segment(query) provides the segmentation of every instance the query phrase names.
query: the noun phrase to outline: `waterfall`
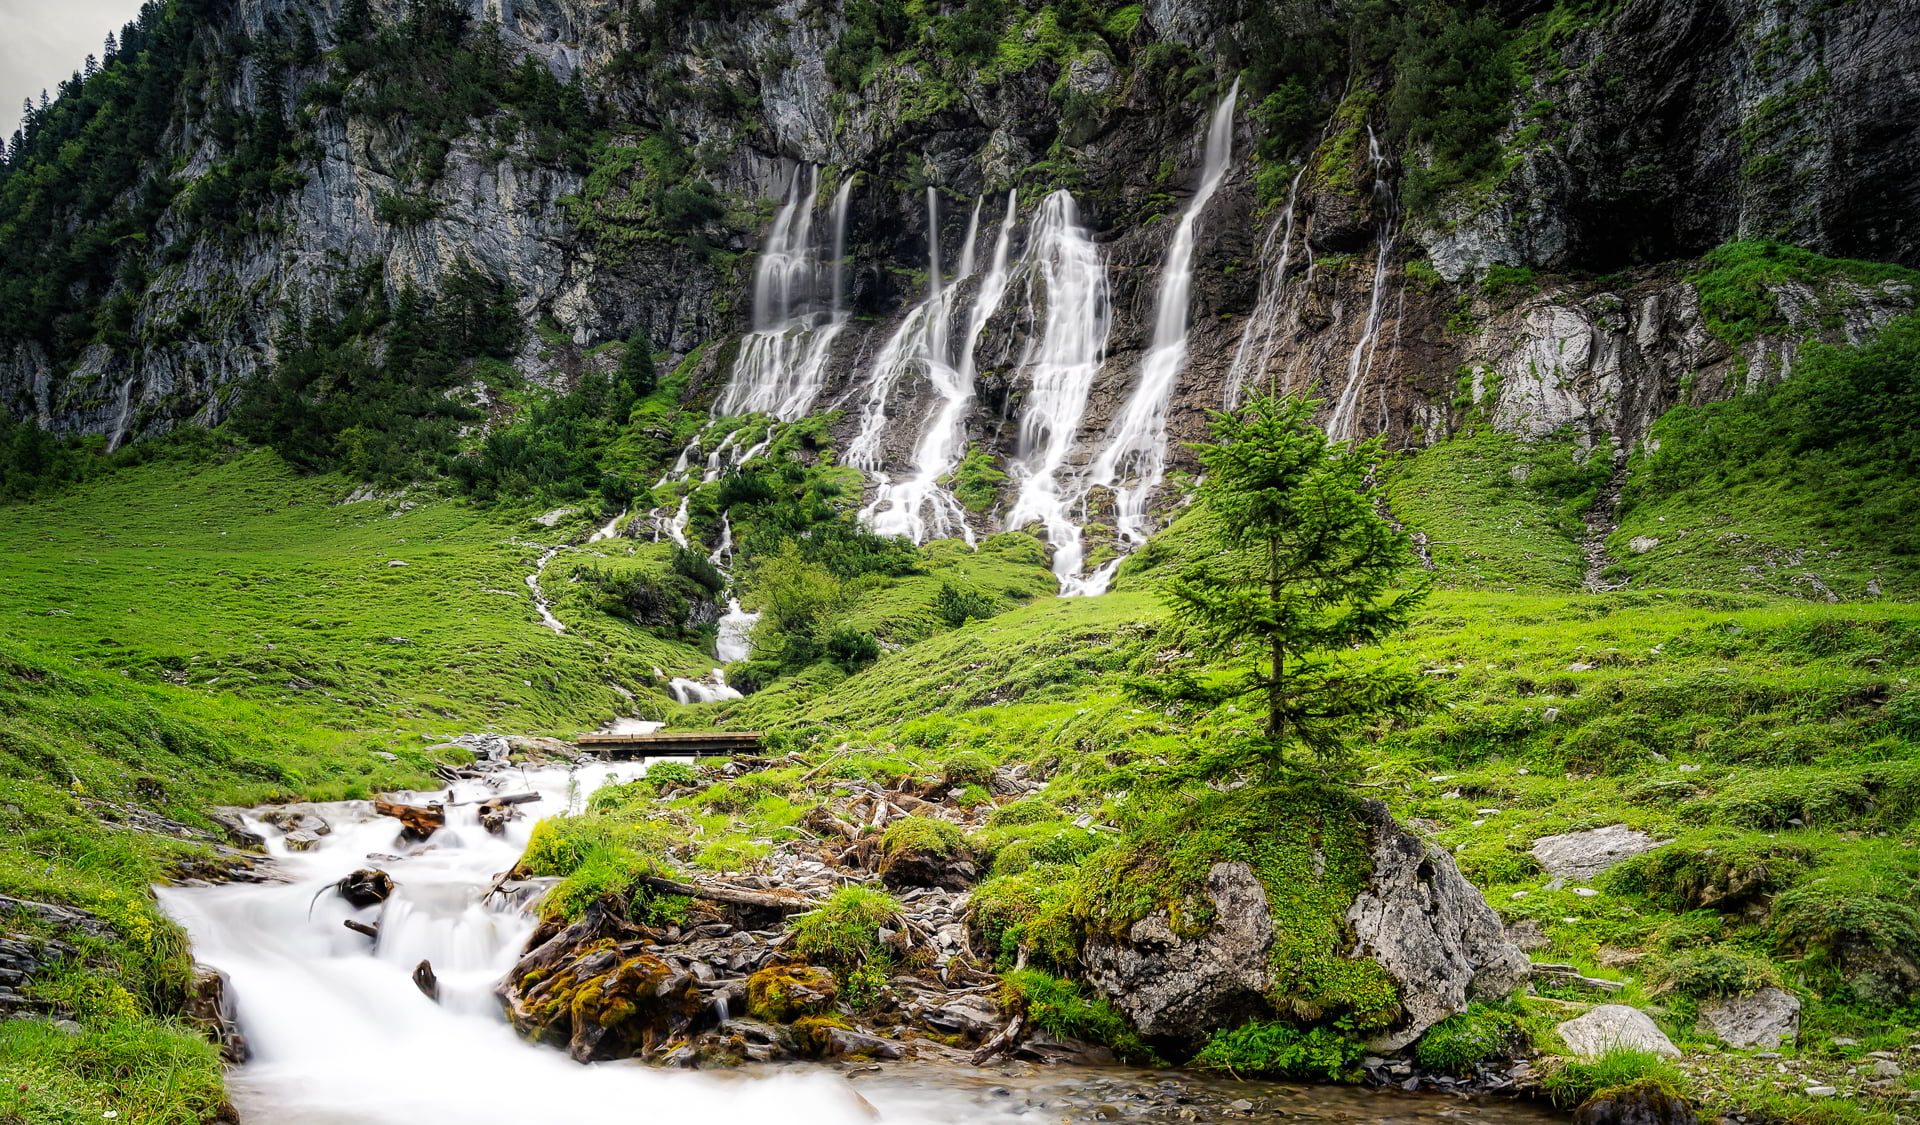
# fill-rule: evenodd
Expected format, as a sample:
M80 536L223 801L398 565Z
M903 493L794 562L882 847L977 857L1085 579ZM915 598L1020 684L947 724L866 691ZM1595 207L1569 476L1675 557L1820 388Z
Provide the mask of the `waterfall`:
M724 664L748 659L751 654L751 632L762 616L757 613L749 613L743 610L737 598L729 600L728 613L720 619L716 641L716 656Z
M1116 530L1122 551L1134 550L1149 537L1148 506L1165 476L1168 446L1167 421L1174 390L1187 361L1193 262L1198 221L1224 179L1230 165L1233 118L1238 86L1237 80L1212 114L1198 189L1182 217L1168 249L1159 287L1154 334L1132 396L1110 429L1089 478L1089 488L1104 487L1113 490ZM1104 592L1118 563L1118 558L1087 579L1074 582L1067 592L1094 595Z
M1030 383L1020 418L1017 459L1011 467L1019 485L1014 504L1004 523L1010 529L1038 521L1053 552L1053 570L1064 584L1078 575L1084 554L1080 527L1073 517L1071 499L1064 491L1062 476L1084 416L1092 385L1103 363L1110 324L1110 296L1104 259L1086 230L1079 225L1077 205L1068 191L1050 193L1036 213L1023 268L1027 275L1027 320L1035 320L1037 302L1044 300L1044 320L1040 332L1030 338L1021 364Z
M1232 410L1240 404L1248 378L1267 374L1280 339L1279 331L1286 279L1290 264L1299 187L1306 170L1304 165L1292 181L1284 210L1271 226L1262 249L1263 274L1256 305L1243 330L1230 370L1224 406ZM1274 261L1276 236L1278 240L1278 261Z
M1378 250L1369 308L1361 336L1349 358L1346 383L1325 428L1329 436L1338 439L1351 439L1358 436L1357 407L1364 378L1370 371L1375 353L1390 265L1398 233L1398 205L1388 178L1389 163L1381 151L1370 125L1368 131L1370 161L1375 177L1373 196L1382 216L1378 240Z
M867 393L861 405L861 426L847 448L846 464L877 474L884 467L887 406L895 387L919 371L934 379L934 371L948 364L948 335L952 300L971 270L979 215L977 204L967 231L961 271L949 287L943 279L940 249L938 194L931 186L927 190L929 257L927 296L910 311L877 356L867 377ZM886 489L886 479L881 476L881 489Z
M755 270L752 331L743 338L727 387L715 404L715 417L765 412L788 422L807 413L821 389L832 344L848 320L842 272L852 176L843 179L830 210L831 231L824 249L814 237L813 206L819 188L819 169L814 167L804 175L796 168L785 201L776 216Z
M876 533L908 536L916 543L960 534L971 547L976 540L963 508L942 481L959 465L966 438L965 418L973 401L978 341L986 326L999 309L1008 288L1011 237L1017 214L1017 193L1010 193L987 270L978 287L956 363L930 365L928 374L940 399L922 430L913 455L914 476L899 483L884 482L863 516ZM977 204L962 262L962 276L971 276L979 208Z

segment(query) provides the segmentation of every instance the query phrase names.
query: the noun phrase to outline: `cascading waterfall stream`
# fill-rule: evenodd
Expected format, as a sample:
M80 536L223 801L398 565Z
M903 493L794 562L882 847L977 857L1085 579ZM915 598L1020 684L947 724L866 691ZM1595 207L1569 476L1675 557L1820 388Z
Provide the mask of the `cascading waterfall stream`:
M960 534L971 547L977 542L964 508L943 483L961 461L965 440L965 417L973 401L977 373L976 356L980 336L1001 305L1008 288L1011 238L1017 215L1017 193L1010 193L1005 214L999 227L988 269L976 292L956 364L929 364L928 373L939 400L923 428L913 454L914 475L900 482L883 482L863 517L877 533L909 536L916 544ZM963 276L970 276L979 208L977 204L962 265Z
M1121 555L1082 580L1078 577L1065 585L1064 594L1096 595L1104 592L1124 555L1144 543L1151 532L1147 508L1165 477L1168 447L1168 414L1177 382L1186 365L1191 314L1191 292L1197 223L1224 179L1230 166L1233 120L1238 87L1237 79L1210 119L1199 186L1180 221L1168 249L1158 293L1154 336L1142 364L1134 392L1111 428L1089 476L1088 489L1107 488L1113 492L1115 526Z
M1329 436L1338 439L1352 439L1358 436L1357 408L1362 388L1375 356L1391 261L1398 234L1398 204L1388 177L1389 162L1379 147L1375 134L1369 125L1368 132L1370 162L1375 174L1373 197L1382 214L1378 242L1378 250L1368 313L1361 336L1350 356L1346 382L1325 427Z
M926 190L929 250L928 293L908 314L880 351L868 374L866 394L861 407L861 426L847 450L847 463L875 475L884 467L887 406L897 385L917 373L931 374L936 367L947 365L948 328L953 297L971 270L979 213L977 204L968 227L961 271L949 286L943 278L940 248L938 194L931 186ZM881 477L882 491L887 484Z
M1291 183L1285 208L1270 228L1262 250L1263 273L1256 305L1245 326L1230 368L1224 407L1231 410L1241 404L1248 378L1268 375L1281 338L1280 325L1293 244L1298 190L1306 170L1303 166Z
M804 176L797 170L756 265L752 331L743 340L727 387L715 404L715 417L763 413L787 422L806 415L820 392L831 347L848 320L842 277L846 227L852 184L850 175L841 182L830 211L832 231L825 248L814 237L813 204L819 188L819 169L813 168Z
M1027 323L1034 323L1038 309L1045 309L1041 330L1030 337L1020 365L1030 383L1019 422L1019 453L1011 468L1018 482L1016 499L1004 522L1010 530L1038 522L1053 552L1053 570L1064 586L1079 575L1085 548L1063 476L1087 407L1089 394L1104 360L1110 324L1110 295L1103 256L1079 221L1077 206L1068 191L1050 193L1036 213L1022 269L1027 279Z

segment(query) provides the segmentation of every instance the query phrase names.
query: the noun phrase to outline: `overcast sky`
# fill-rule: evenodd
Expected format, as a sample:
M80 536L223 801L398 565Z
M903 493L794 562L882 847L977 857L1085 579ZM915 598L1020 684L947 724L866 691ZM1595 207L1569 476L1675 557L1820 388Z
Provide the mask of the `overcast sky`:
M141 0L0 0L0 135L10 139L18 125L22 98L37 98L43 88L51 92L80 67L87 53L100 54L107 32L116 32L138 13Z

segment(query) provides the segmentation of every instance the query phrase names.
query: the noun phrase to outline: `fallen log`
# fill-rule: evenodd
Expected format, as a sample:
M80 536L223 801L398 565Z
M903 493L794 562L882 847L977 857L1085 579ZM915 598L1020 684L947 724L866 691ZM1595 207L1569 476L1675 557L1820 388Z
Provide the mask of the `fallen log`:
M795 892L762 891L708 883L687 883L655 876L642 876L640 882L655 890L730 905L746 906L788 912L798 912L818 908L822 903Z
M342 924L348 929L357 932L377 941L379 937L379 928L377 924L368 924L352 919L345 919Z
M375 799L374 806L376 814L400 820L406 832L415 838L424 840L446 825L446 813L441 805L415 806Z

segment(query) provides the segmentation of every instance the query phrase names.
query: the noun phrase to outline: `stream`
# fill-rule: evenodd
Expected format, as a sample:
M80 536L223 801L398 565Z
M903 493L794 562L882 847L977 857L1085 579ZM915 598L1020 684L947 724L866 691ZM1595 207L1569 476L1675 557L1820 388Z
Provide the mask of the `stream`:
M477 781L397 800L446 800L449 824L425 844L402 844L396 820L374 816L369 801L312 806L333 828L306 851L290 851L284 832L250 819L287 882L158 889L162 904L189 932L199 960L227 972L252 1060L229 1073L232 1097L246 1125L419 1125L427 1120L496 1125L554 1122L698 1121L930 1125L941 1123L1278 1120L1284 1118L1364 1123L1474 1119L1545 1125L1556 1117L1528 1104L1385 1091L1247 1083L1167 1072L1002 1066L977 1070L905 1063L876 1066L786 1065L713 1072L656 1069L636 1063L575 1064L562 1051L525 1044L505 1023L493 991L533 931L532 891L481 900L496 875L516 863L538 818L582 807L594 788L642 775L639 762L508 769L498 790ZM344 874L371 865L387 871L398 886L387 902L357 911L327 888ZM498 837L478 826L477 802L502 792L540 793ZM422 959L430 961L440 982L437 1004L416 988L410 974ZM347 918L379 926L377 942L344 928Z

